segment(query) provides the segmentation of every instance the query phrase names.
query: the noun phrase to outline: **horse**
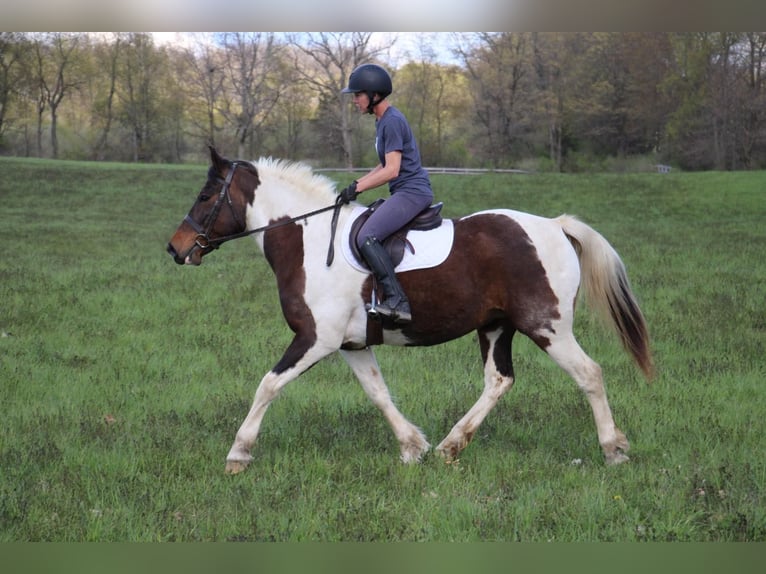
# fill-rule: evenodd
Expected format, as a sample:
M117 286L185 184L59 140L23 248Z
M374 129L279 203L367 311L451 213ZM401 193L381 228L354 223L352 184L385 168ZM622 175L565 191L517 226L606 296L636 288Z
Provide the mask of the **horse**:
M618 253L602 235L574 216L564 214L553 219L507 209L491 209L448 220L455 232L445 260L433 266L396 273L412 305L412 322L402 326L371 319L366 312L375 290L372 275L353 267L346 258L334 255L347 239L335 230L345 228L359 204L339 202L335 182L301 162L264 158L253 162L227 159L211 146L208 176L191 209L171 237L166 249L176 263L195 266L224 242L252 234L275 275L283 317L295 336L275 365L259 382L250 408L226 457L225 473L236 474L247 468L267 408L287 384L336 350L349 365L369 399L384 414L399 444L401 462L418 463L431 447L424 433L401 413L392 400L373 351L375 345L432 346L476 332L484 368L484 387L477 401L451 429L435 450L449 463L470 443L478 427L515 381L511 346L516 331L528 337L574 380L589 402L606 465L628 461L629 441L615 424L605 391L601 367L582 350L573 333L575 306L580 298L615 331L623 347L649 381L654 371L647 325L627 277L626 269Z

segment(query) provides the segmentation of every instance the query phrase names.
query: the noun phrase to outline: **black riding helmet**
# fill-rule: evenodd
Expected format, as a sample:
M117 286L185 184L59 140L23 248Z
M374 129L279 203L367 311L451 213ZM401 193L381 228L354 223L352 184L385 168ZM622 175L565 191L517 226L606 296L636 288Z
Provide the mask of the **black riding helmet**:
M348 86L342 90L342 93L354 93L363 92L367 94L370 102L367 111L372 115L374 106L391 94L393 90L391 77L385 69L375 64L363 64L354 69L350 75ZM374 98L375 93L379 94L380 98L376 102Z

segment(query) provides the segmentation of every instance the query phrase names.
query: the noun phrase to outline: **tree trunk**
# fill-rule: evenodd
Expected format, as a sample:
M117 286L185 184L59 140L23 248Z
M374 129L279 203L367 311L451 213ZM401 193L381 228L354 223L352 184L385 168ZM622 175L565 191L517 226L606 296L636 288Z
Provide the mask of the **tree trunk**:
M56 107L51 107L51 121L50 134L51 138L52 158L54 159L58 159L59 150L58 146L57 127L58 116Z
M36 144L37 152L36 157L41 158L43 157L42 152L43 126L43 117L44 107L38 107L37 120L36 140Z

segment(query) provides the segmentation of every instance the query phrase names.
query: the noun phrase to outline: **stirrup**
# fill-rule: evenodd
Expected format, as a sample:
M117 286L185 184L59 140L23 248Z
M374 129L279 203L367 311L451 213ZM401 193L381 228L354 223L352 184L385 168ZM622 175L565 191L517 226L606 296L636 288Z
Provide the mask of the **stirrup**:
M401 310L397 308L391 309L392 313L390 316L394 323L400 325L405 325L411 323L412 319L411 312Z
M369 318L380 321L385 319L389 319L395 323L400 325L409 324L412 319L411 312L399 309L399 305L391 307L383 302L377 305L375 295L373 292L372 303L364 305Z

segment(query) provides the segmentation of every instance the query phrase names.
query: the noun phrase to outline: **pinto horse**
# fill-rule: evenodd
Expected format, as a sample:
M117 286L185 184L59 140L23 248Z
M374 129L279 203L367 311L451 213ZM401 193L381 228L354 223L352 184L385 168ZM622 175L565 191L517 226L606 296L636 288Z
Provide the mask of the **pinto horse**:
M624 347L649 380L654 373L646 322L630 288L625 268L618 254L600 234L574 217L565 215L552 219L504 209L489 210L450 220L454 228L453 243L444 261L432 267L397 273L412 307L412 322L406 325L384 324L369 318L364 307L374 294L373 276L354 267L343 257L332 255L346 238L334 231L347 225L356 205L338 203L335 183L302 164L270 159L248 162L227 160L210 147L211 163L207 178L193 206L166 247L177 264L200 265L203 257L230 239L252 234L275 274L283 315L295 336L278 362L260 381L250 410L240 427L226 459L226 471L233 474L246 469L266 410L284 386L323 358L338 350L348 363L371 401L384 413L399 443L402 462L418 462L430 447L424 434L397 409L382 378L372 347L378 344L420 346L440 344L477 330L484 367L484 388L479 398L435 449L449 461L468 445L482 421L514 383L511 344L517 330L528 337L574 379L589 401L606 464L628 461L629 442L614 422L599 367L580 347L573 333L574 307L581 287L592 309L601 312L616 331Z

